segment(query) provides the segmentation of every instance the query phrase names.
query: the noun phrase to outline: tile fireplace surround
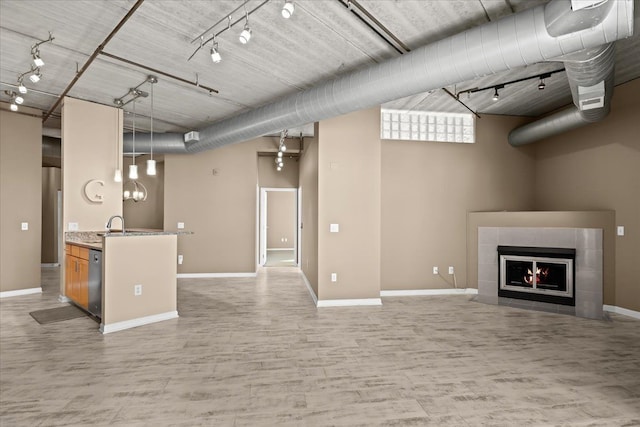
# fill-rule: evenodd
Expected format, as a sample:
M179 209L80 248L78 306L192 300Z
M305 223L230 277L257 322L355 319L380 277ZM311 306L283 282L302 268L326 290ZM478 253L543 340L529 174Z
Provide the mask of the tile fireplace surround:
M603 234L602 229L590 228L554 228L532 227L478 227L478 301L493 304L506 303L506 299L498 298L498 270L499 266L497 245L541 247L572 248L576 250L575 271L575 307L540 302L524 301L520 305L593 319L603 319Z

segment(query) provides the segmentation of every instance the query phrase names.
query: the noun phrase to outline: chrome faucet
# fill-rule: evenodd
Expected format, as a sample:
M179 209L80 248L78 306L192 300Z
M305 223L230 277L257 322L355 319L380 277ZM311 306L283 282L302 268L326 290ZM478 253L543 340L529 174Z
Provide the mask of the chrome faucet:
M122 234L125 234L125 228L124 219L122 216L118 215L114 215L110 217L106 225L106 227L108 231L108 233L111 233L112 220L115 218L119 218L121 220L122 228Z

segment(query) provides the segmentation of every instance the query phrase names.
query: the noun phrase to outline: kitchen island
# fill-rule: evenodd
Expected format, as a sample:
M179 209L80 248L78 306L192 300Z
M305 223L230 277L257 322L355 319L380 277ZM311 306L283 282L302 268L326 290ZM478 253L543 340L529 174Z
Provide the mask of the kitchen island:
M101 310L100 331L105 334L178 317L177 306L177 234L192 234L188 232L137 230L128 230L124 233L120 232L67 232L66 237L67 247L72 248L76 246L102 250ZM71 298L80 306L77 299ZM73 256L67 252L67 257Z

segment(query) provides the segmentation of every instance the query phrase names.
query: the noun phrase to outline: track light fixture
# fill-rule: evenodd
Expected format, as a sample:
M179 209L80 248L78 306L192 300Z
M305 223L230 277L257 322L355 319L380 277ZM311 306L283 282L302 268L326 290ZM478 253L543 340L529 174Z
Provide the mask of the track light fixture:
M26 94L28 91L26 87L24 86L23 81L23 77L20 77L18 80L18 85L19 83L18 89L21 94Z
M5 91L5 94L11 98L10 110L14 112L18 111L18 104L22 104L23 100L21 96L20 98L14 91ZM17 101L19 97L20 101Z
M239 41L243 44L247 44L250 40L252 35L252 31L248 24L248 20L245 24L244 28L241 33L239 37Z
M547 74L540 75L540 80L538 86L538 90L544 90L546 86L545 81L545 79L550 77L552 75L549 73L545 73Z
M530 76L518 79L495 85L480 88L476 87L468 89L463 90L455 93L454 97L459 100L461 95L465 93L469 95L473 93L490 90L494 91L492 98L493 101L498 101L500 97L499 90L504 88L508 85L530 80L534 79L538 79L539 81L537 86L538 90L544 90L546 86L545 79L550 78L554 74L559 73L566 70L563 68L557 70L546 73Z
M221 55L218 49L218 43L219 42L215 41L215 36L214 39L213 44L210 51L210 55L213 63L217 63L221 62Z
M36 49L32 54L33 62L36 67L43 67L45 64L43 60L41 59L39 49Z
M39 48L40 45L53 41L54 39L51 33L49 31L49 35L48 39L34 44L31 48L31 54L35 67L39 68L44 66L45 64L44 60L41 58Z
M37 67L29 77L30 80L34 83L35 83L39 82L41 78L40 69L38 68Z
M245 8L245 24L243 29L239 37L239 41L243 44L247 44L250 40L252 35L251 27L250 29L249 22L248 13Z
M24 100L23 97L22 97L18 95L19 96L16 96L14 100L16 104L20 105L23 104Z
M291 17L294 12L295 8L293 1L289 0L286 0L281 12L283 18L288 19Z

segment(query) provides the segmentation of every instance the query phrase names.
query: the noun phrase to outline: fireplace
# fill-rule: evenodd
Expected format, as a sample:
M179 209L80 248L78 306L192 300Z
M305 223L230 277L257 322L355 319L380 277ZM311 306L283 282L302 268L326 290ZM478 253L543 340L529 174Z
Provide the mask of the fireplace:
M575 306L574 282L575 270L575 249L513 246L498 246L499 264L499 281L498 296L566 305Z

